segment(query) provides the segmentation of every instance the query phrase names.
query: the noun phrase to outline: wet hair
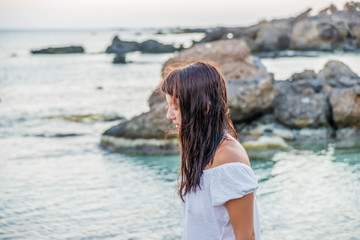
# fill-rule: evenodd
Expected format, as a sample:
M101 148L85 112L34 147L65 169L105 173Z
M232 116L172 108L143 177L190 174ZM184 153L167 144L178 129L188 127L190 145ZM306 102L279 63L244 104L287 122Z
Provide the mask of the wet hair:
M200 185L200 180L205 167L212 164L215 153L217 149L225 138L227 133L236 138L237 134L230 118L227 101L226 83L219 69L215 64L207 62L196 62L189 65L171 70L164 77L160 87L163 93L170 95L174 103L178 103L181 115L181 122L179 130L179 136L181 160L181 166L179 176L178 194L183 201L185 195L191 191L195 191Z

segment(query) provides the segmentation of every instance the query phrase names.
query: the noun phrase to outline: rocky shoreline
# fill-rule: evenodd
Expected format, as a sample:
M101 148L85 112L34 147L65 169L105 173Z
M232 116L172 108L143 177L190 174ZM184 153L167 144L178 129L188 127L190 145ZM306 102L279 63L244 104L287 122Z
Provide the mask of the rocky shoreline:
M168 66L184 64L198 60L206 60L216 62L223 73L227 83L230 114L239 135L239 140L249 150L287 150L290 142L301 140L360 137L360 77L344 64L338 61L328 61L322 70L317 73L311 70L293 74L287 81L276 81L271 73L268 73L258 57L251 55L251 51L244 40L233 39L197 44L190 48L182 51L177 55L164 63L162 73L166 72ZM165 98L156 88L148 100L150 109L149 111L117 125L104 132L101 138L101 145L115 151L127 152L141 154L176 153L179 149L176 139L176 134L169 135L169 131L174 131L171 121L166 119Z
M247 27L240 27L230 28L222 27L207 29L205 37L197 43L211 42L213 41L231 39L242 39L246 42L253 53L264 52L269 56L272 52L274 53L272 57L276 57L278 53L285 50L306 51L358 51L360 47L360 2L348 2L344 5L343 10L337 9L335 5L331 5L322 10L316 15L311 15L311 8L295 17L284 19L277 19L270 21L262 21L255 25Z

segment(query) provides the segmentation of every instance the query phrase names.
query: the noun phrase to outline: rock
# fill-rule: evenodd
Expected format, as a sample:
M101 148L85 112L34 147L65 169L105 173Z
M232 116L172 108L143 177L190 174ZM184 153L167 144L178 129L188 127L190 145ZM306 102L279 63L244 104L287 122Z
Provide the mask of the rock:
M259 70L250 68L246 68L246 65L250 65L252 63L246 63L245 61L250 55L250 51L245 42L240 40L224 40L208 43L198 44L188 49L183 50L176 56L168 60L164 63L162 73L168 66L179 65L185 65L200 59L205 60L209 60L214 62L218 64L226 78L237 78L250 76ZM238 70L239 72L234 74L234 69L231 69L231 67L226 68L227 72L222 70L229 64L234 63L241 64L242 69Z
M44 133L32 135L37 137L54 138L58 138L71 137L82 136L86 134L78 133L68 132L65 132L61 133ZM24 135L27 136L33 136L31 135Z
M246 141L242 142L242 144L246 150L266 150L273 149L282 150L287 149L289 148L288 144L284 141L284 139L278 136L261 136L259 139L251 141Z
M327 86L327 88L326 92L330 92L332 87L333 88L345 88L354 86L358 84L360 84L360 77L355 73L346 65L343 63L339 61L332 60L327 62L322 70L318 73L318 77L323 83L323 84Z
M288 20L276 20L269 22L265 22L260 25L260 29L257 33L255 41L258 47L257 51L271 51L284 50L289 48L291 27Z
M350 14L355 14L360 12L360 2L351 1L346 3L345 2L344 8L344 12Z
M321 127L317 128L303 128L298 130L294 132L295 134L295 139L299 141L309 140L328 139L333 136L333 130L329 128Z
M158 155L179 153L180 149L179 148L178 139L170 139L166 140L160 139L129 139L121 137L116 137L105 135L101 135L101 146L112 151L134 154L151 155Z
M277 121L291 128L300 129L300 128L311 127L316 128L321 126L330 127L329 121L330 117L330 110L327 101L327 95L322 90L322 85L320 81L314 77L312 72L307 71L293 76L293 81L276 82L275 87L278 92L278 94L273 104L274 106L274 114ZM299 77L310 77L303 79Z
M299 51L289 50L277 51L273 50L275 51L257 52L255 52L254 55L260 58L271 58L290 57L317 57L319 56L319 52L315 51Z
M293 81L304 79L316 79L317 77L317 75L314 70L304 70L303 72L299 73L295 73L291 76L290 80Z
M330 96L330 102L332 110L333 117L335 124L338 128L344 128L349 127L356 128L360 128L360 85L353 87L349 88L337 89L332 89Z
M165 96L161 91L158 86L152 93L148 100L148 103L150 108L157 107L154 105L158 104L161 104L165 102L166 100Z
M342 140L356 138L360 138L360 129L352 128L341 128L336 131L336 137L339 139L344 139ZM350 145L352 145L351 143ZM359 147L360 149L360 146Z
M205 36L200 42L200 43L209 42L215 41L222 40L226 39L228 37L226 37L229 32L227 28L223 27L217 27L219 28L214 28L208 29Z
M271 123L265 124L255 124L257 125L251 127L247 130L246 131L246 135L249 136L253 137L268 136L278 136L286 140L294 140L295 138L294 134L292 130L282 125L275 122Z
M85 51L83 47L81 46L66 46L68 47L63 47L49 48L37 50L31 50L31 53L34 54L65 54L80 53L84 53Z
M201 43L227 39L231 36L234 39L238 38L246 41L252 52L262 52L287 50L306 51L312 50L319 51L331 51L335 50L350 51L358 50L360 47L360 11L358 2L347 2L342 10L338 10L335 5L331 5L319 12L319 15L310 15L311 9L309 9L295 17L291 17L286 19L277 19L270 21L262 21L253 26L232 28L212 28L208 30L204 38L200 41ZM278 56L274 53L273 57Z
M349 26L349 35L354 41L353 45L355 45L359 50L360 46L360 24L354 23L350 23Z
M327 7L319 12L319 15L329 15L336 14L338 11L337 7L333 4L332 4L328 7Z
M224 40L210 43L198 44L189 49L180 52L178 56L170 59L164 63L163 74L165 74L168 66L191 63L198 60L205 60L217 63L227 82L228 96L228 103L232 120L238 122L250 119L269 108L272 102L275 97L275 93L273 85L273 78L271 74L267 73L266 69L256 57L250 55L250 51L245 42L241 40Z
M118 36L115 36L112 41L112 44L106 49L106 53L111 53L122 54L130 52L139 51L143 52L144 53L167 53L174 52L178 50L177 48L171 45L162 44L155 40L148 40L140 43L133 41L126 41L120 40Z
M178 31L174 33L205 33L209 30L205 28L185 28L183 29L178 29Z
M122 54L135 51L139 51L140 49L140 43L133 41L126 41L120 40L118 36L115 36L112 41L112 44L107 48L105 52L108 53L115 53Z
M130 120L123 122L105 131L102 135L106 135L116 137L121 137L129 139L139 139L137 138L146 139L163 139L167 136L167 132L174 129L172 125L172 121L166 119L166 102L160 102L151 107L149 112L143 113L135 117Z
M248 120L267 110L270 106L275 97L275 93L273 84L271 78L264 78L257 81L251 79L229 80L227 82L228 99L228 103L230 111L231 118L234 122L238 122Z
M335 41L340 37L340 33L338 29L332 24L330 23L322 22L317 24L317 27L319 31L319 36L322 40L327 41Z
M63 115L55 116L50 116L46 118L49 119L59 119L76 122L87 122L106 121L124 120L124 117L112 114L109 115L105 114L84 114L82 115L75 115L61 116Z
M123 53L117 53L114 59L113 58L113 63L118 64L122 64L126 63L126 55Z
M345 4L343 12L339 10L333 5L328 6L330 7L324 9L316 16L310 16L299 21L295 21L292 29L290 47L291 49L306 50L317 50L326 51L339 50L352 51L358 48L360 40L358 32L360 25L360 13L359 9L348 7L353 10L349 10ZM355 6L350 4L349 6Z
M333 49L331 39L323 39L326 35L326 28L335 27L329 23L319 23L318 20L312 19L305 19L307 20L300 21L295 24L292 30L290 47L291 49L312 50L329 51ZM336 39L336 36L330 36L328 37ZM321 35L323 30L324 36Z
M158 42L154 40L149 40L142 42L140 45L140 51L144 53L169 53L177 51L177 50L178 49L171 45L166 45Z

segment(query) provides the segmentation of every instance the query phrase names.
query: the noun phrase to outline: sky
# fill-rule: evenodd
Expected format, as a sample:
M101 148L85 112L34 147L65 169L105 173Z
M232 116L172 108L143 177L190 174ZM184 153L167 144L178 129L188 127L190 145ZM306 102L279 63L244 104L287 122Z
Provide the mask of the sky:
M169 27L201 27L224 26L245 26L257 23L260 20L270 20L274 18L284 18L294 16L312 7L314 14L333 3L340 9L348 0L225 0L0 0L0 29L69 29L96 28Z

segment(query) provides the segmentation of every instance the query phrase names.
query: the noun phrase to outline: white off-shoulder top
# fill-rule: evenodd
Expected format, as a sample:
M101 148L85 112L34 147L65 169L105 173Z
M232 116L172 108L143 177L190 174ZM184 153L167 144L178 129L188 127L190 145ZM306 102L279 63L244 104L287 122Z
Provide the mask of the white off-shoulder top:
M258 181L251 167L245 164L237 162L231 162L212 168L203 171L200 183L201 188L197 188L195 192L193 191L185 195L183 204L184 218L184 227L183 240L234 240L235 236L233 230L225 204L229 200L243 197L243 196L256 191L258 187ZM258 208L255 197L254 200L254 227L256 240L260 240L260 222Z

